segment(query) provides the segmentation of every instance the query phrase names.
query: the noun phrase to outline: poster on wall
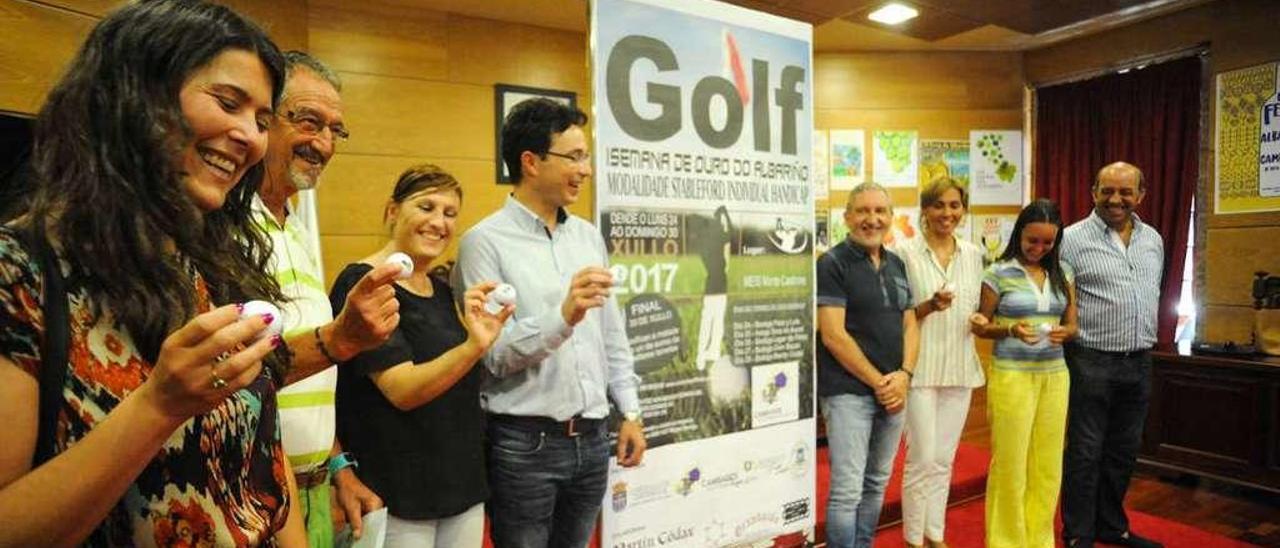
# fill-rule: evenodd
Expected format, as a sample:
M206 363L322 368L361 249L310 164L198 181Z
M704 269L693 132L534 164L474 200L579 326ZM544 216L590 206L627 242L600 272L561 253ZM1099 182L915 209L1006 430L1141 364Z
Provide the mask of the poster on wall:
M829 196L829 172L827 168L829 164L828 153L828 132L824 130L813 130L812 151L813 156L811 173L812 175L815 200L827 200Z
M643 467L611 466L603 513L602 546L715 546L767 541L780 535L811 531L814 523L814 462L813 277L815 174L812 87L812 26L709 0L593 0L591 7L596 168L596 216L604 236L638 376L648 445Z
M970 186L971 205L1020 205L1023 199L1026 177L1023 162L1022 132L1003 130L975 130L970 132L969 146L971 179Z
M1216 214L1280 211L1280 63L1274 62L1219 74L1217 78L1215 160Z
M857 129L852 130L830 130L830 148L831 190L848 191L865 180L865 131Z
M972 241L984 252L984 266L988 266L996 261L1004 252L1010 240L1017 215L973 215Z
M915 187L918 183L918 140L916 131L886 131L882 130L873 132L874 161L872 171L874 181L885 187Z
M845 209L843 205L830 208L828 217L829 221L828 228L830 236L830 244L832 247L844 241L848 236L848 229L845 223L844 217Z
M899 207L895 206L890 228L884 235L884 246L900 245L920 235L919 220L920 209L916 207Z
M969 187L970 175L970 150L968 141L958 140L921 140L919 147L920 153L919 184L922 190L926 184L936 179L944 177L954 179L967 189Z

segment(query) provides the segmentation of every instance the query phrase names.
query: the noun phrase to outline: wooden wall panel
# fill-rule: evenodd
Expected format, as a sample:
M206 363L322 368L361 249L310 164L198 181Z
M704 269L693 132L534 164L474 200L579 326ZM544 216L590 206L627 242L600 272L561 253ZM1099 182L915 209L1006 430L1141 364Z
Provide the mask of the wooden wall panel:
M493 90L487 87L377 75L342 73L344 81L343 98L346 122L351 129L352 137L339 154L358 154L477 158L492 158L494 154L493 103Z
M1199 7L1171 14L1118 29L1025 53L1026 80L1033 84L1056 80L1068 76L1120 64L1135 58L1192 47L1198 44L1210 43L1215 73L1253 65L1276 57L1280 49L1280 33L1275 33L1276 7L1274 0L1219 0Z
M258 23L272 38L281 50L308 50L307 27L307 17L308 9L307 0L213 0L228 6Z
M451 15L449 29L449 80L490 86L496 83L516 83L536 87L574 91L581 95L587 93L589 87L587 65L586 36L578 33L461 16ZM579 97L580 104L588 104Z
M60 77L67 61L73 56L96 21L93 17L69 11L65 9L16 0L5 0L0 3L0 35L11 37L0 43L0 110L29 114L35 114L43 104L46 95Z
M1198 338L1205 341L1220 342L1232 341L1241 344L1246 344L1250 341L1255 318L1255 311L1249 306L1224 306L1208 304L1202 308L1207 319L1201 323L1202 332L1198 334Z
M1206 275L1209 282L1204 300L1206 305L1220 305L1251 306L1253 301L1251 295L1251 286L1255 271L1267 271L1275 275L1280 274L1280 226L1260 228L1235 228L1213 229L1208 232L1208 241L1205 247Z
M84 39L101 16L124 2L117 0L56 0L37 2L18 0L0 0L0 34L11 38L0 43L0 110L29 114L35 114L43 104L46 95L60 77L67 62L75 55ZM255 20L285 49L306 49L306 0L226 0L226 4Z
M970 110L1020 108L1022 100L1022 81L1021 56L1017 53L955 53L901 52L903 53L831 54L815 56L814 83L816 100L820 108L873 110L902 108Z
M321 235L322 260L325 278L326 289L331 288L334 280L346 265L355 262L381 248L386 243L386 238L381 236L373 235L349 236L345 235Z
M340 71L442 81L447 79L449 62L448 47L450 22L446 14L429 10L389 7L367 2L321 2L312 2L309 18L311 52L335 70Z
M77 12L82 14L89 15L99 18L103 16L108 12L125 3L125 0L39 0L37 3L60 9Z
M588 111L591 99L587 91L586 37L582 34L400 6L385 0L375 0L358 5L332 0L312 0L308 23L313 54L339 71L344 80L345 117L353 136L335 156L317 192L327 275L331 281L342 265L368 254L386 241L380 215L398 174L413 163L433 162L455 175L463 183L465 199L458 234L502 205L513 186L496 184L494 83L503 83L577 92L579 106ZM590 183L571 211L590 219L593 193ZM456 239L440 260L452 259L456 249Z

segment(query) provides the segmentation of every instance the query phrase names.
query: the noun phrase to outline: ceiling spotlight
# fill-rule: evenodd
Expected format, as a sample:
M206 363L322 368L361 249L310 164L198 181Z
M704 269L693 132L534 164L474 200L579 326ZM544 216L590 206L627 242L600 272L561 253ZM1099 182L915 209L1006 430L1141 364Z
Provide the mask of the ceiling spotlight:
M919 13L916 9L899 3L890 3L867 15L870 20L889 25L896 25L913 18L917 17Z

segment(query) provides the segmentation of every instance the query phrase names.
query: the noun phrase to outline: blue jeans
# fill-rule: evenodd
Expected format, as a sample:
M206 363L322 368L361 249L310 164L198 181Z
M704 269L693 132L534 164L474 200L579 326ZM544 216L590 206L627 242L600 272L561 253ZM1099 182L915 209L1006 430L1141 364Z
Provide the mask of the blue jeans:
M826 538L829 548L871 547L882 507L885 490L891 475L894 461L905 422L904 413L890 414L877 402L874 395L866 396L847 394L821 398L822 413L825 420L831 467L830 496L827 512Z
M561 433L536 431L489 420L487 456L491 497L486 506L491 522L491 538L496 548L579 548L587 546L593 532L607 484L608 462L611 455L607 433L603 423L599 428L576 437L566 437Z

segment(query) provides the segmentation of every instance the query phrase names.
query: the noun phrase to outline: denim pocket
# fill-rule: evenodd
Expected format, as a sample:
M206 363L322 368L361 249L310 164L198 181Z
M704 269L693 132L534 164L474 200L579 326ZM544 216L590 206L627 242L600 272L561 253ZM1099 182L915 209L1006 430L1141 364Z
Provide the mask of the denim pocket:
M533 432L507 428L501 428L501 432L492 438L492 446L496 449L512 455L531 455L540 452L545 444L545 432Z

